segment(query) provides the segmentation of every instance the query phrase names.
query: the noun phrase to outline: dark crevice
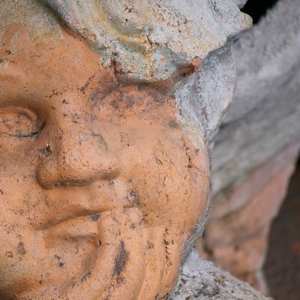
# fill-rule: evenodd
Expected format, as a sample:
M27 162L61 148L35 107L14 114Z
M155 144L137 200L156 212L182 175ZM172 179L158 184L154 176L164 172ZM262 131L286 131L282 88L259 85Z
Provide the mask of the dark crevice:
M258 23L261 18L266 14L267 10L272 8L279 0L249 0L246 4L242 10L243 12L248 14L249 15L253 18L253 22L254 24Z

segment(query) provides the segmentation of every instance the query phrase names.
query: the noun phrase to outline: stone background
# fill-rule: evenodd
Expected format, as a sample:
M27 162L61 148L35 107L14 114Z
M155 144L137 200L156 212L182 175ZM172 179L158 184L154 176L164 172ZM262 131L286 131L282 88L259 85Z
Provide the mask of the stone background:
M277 299L300 299L299 289L295 288L299 271L296 263L300 252L300 237L294 234L289 241L290 233L299 231L300 224L295 221L299 215L299 205L296 200L300 198L299 187L299 175L293 182L293 194L294 210L290 204L284 204L284 216L279 215L269 239L272 222L277 215L287 193L291 176L295 169L300 147L300 6L298 0L284 0L277 3L253 28L236 41L233 47L233 55L237 66L238 80L234 100L215 140L212 155L213 194L211 215L203 237L199 242L198 249L202 256L210 259L235 276L248 282L266 294L271 294ZM288 272L278 267L284 259L288 265ZM276 225L278 234L272 234ZM286 232L286 239L279 238ZM284 245L289 251L279 248ZM286 296L289 289L291 297Z

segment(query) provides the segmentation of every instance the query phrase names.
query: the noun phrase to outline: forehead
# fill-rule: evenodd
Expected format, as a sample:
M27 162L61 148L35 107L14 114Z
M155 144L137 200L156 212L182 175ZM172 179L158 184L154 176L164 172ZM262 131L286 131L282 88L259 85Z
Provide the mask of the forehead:
M94 98L94 94L99 98L101 98L117 89L121 85L126 94L129 89L124 90L126 83L121 84L115 79L114 69L110 66L103 66L100 61L98 53L92 51L86 42L81 36L73 35L69 35L63 27L61 31L63 39L48 39L40 43L36 43L31 39L29 39L27 28L13 23L8 26L2 38L4 47L0 48L0 94L4 95L0 99L0 106L13 103L18 103L27 99L30 100L31 105L37 104L42 100L50 98L54 95L61 95L73 97L77 97L83 93L88 97ZM151 89L151 91L157 97L161 96L161 92L165 96L164 88L160 93L160 89ZM147 85L141 87L141 93L146 94L148 93ZM6 52L12 48L12 53L8 54ZM130 82L134 86L138 83Z
M5 32L11 25L15 25L25 27L30 36L32 40L36 43L42 42L44 39L48 39L54 37L62 37L61 29L59 24L55 16L46 6L42 4L37 1L29 0L1 0L0 13L0 39L2 40Z
M36 44L30 39L26 30L22 27L17 26L13 24L7 30L3 37L3 47L0 47L0 94L4 95L0 99L0 103L6 100L24 98L27 94L37 99L42 99L46 96L64 93L68 89L73 92L77 93L86 86L87 92L97 87L101 88L101 91L114 85L112 70L108 68L104 68L100 63L99 55L91 51L87 44L79 38L74 37L64 33L64 39L52 41L48 39L47 41Z

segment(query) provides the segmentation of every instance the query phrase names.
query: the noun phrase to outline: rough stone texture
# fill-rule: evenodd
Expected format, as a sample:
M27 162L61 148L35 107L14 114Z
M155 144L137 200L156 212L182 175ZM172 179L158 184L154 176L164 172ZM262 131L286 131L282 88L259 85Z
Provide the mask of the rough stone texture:
M299 0L286 0L277 4L262 21L233 45L233 52L238 72L238 82L233 103L215 140L215 146L212 153L213 191L213 207L208 225L205 232L205 239L198 244L199 251L240 278L244 279L266 293L267 289L261 268L265 258L269 228L284 198L288 184L300 146L300 51L300 11Z
M68 26L78 31L89 40L95 50L101 53L102 63L109 64L111 59L120 64L122 72L132 74L136 80L156 81L168 79L177 69L190 64L197 57L202 61L210 51L222 47L228 39L233 37L242 30L249 27L249 17L239 11L236 1L232 0L212 0L188 1L187 5L183 5L181 0L167 0L163 1L151 0L138 0L134 1L122 0L99 1L93 0L82 1L40 0L55 9Z
M179 277L178 277L176 286L171 296L171 300L192 300L196 299L203 300L263 300L272 299L263 296L252 288L247 284L236 279L226 272L214 266L211 262L201 259L196 252L192 252L189 257L186 263L182 268Z
M233 47L233 54L238 73L238 81L234 99L218 135L215 140L215 146L212 154L213 168L213 193L217 194L229 188L239 181L243 180L251 171L257 168L298 137L300 129L300 103L299 99L300 89L300 21L299 17L300 11L299 0L287 0L278 4L261 22L243 36Z

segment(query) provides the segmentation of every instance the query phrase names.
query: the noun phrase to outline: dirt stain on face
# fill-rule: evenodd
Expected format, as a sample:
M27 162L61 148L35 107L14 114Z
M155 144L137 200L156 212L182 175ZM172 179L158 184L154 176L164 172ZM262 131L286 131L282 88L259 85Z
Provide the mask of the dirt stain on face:
M131 190L130 191L126 197L126 201L128 201L130 205L134 205L139 206L141 205L141 200L136 190L133 189Z
M124 270L129 257L128 253L125 249L125 245L123 241L121 241L119 247L117 256L115 260L114 275L120 276L123 271Z
M25 246L23 242L19 242L19 243L17 247L17 251L19 255L23 256L27 253L26 252Z

